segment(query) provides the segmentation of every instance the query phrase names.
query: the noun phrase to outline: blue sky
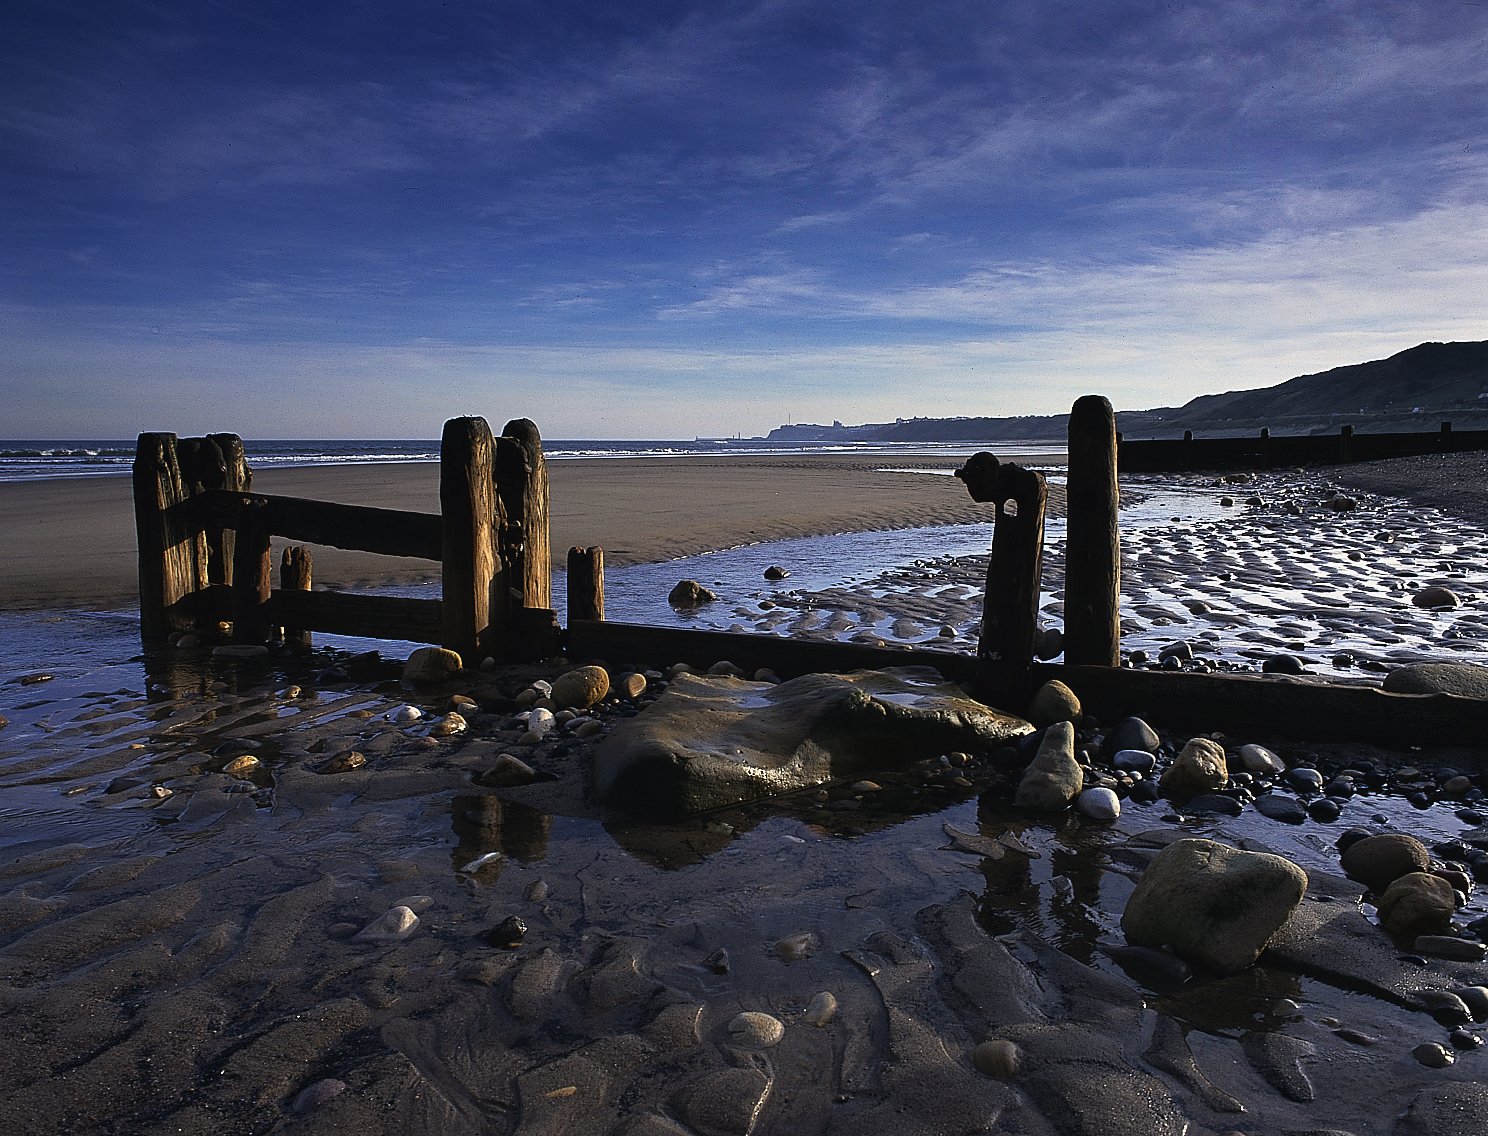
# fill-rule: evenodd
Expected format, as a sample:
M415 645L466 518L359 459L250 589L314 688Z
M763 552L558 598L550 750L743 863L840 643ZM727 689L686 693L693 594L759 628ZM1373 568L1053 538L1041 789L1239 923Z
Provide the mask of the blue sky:
M784 421L1061 412L1081 393L1106 393L1118 408L1147 408L1390 354L1424 340L1488 339L1488 3L1132 3L530 2L10 1L0 59L0 437L127 436L144 429L233 430L251 437L433 437L449 415L531 416L549 437L673 437L762 432Z

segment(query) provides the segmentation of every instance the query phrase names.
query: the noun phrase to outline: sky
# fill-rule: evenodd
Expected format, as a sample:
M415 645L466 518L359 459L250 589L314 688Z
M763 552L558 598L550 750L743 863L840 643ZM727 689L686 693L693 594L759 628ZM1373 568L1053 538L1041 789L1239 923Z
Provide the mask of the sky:
M1062 413L1080 394L1104 393L1118 409L1152 408L1388 355L1422 341L1488 339L1488 0L1159 3L824 0L278 2L274 0L9 0L0 48L0 438L124 438L142 430L233 431L248 437L434 437L454 414L533 418L550 439L757 435L785 422Z

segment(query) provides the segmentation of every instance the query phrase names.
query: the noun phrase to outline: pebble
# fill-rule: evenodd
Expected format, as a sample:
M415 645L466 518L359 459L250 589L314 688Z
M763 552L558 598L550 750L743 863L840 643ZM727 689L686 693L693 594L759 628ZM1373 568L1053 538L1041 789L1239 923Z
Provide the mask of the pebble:
M528 930L527 923L519 916L513 915L507 917L485 935L486 942L491 946L503 949L515 949L521 945Z
M1016 1077L1022 1068L1023 1060L1022 1049L1015 1043L1001 1038L979 1043L972 1052L972 1063L978 1071L991 1078L1001 1081L1009 1081Z
M463 865L457 870L464 874L473 874L485 868L502 861L504 857L500 851L491 851L475 858Z
M1330 797L1322 797L1312 802L1307 805L1307 813L1314 820L1321 823L1330 823L1338 819L1343 809L1337 799Z
M1253 774L1279 774L1285 772L1285 764L1275 752L1263 746L1254 743L1241 746L1238 751L1239 762L1244 770Z
M731 1042L737 1045L753 1048L769 1048L778 1044L783 1039L785 1027L782 1022L770 1015L761 1012L747 1011L735 1016L728 1024L727 1029Z
M419 924L419 916L407 906L396 905L367 925L354 936L357 941L378 943L402 941L412 934Z
M423 717L423 712L416 706L405 704L390 712L389 717L395 724L408 725L418 721Z
M1258 796L1254 803L1255 810L1271 819L1287 823L1300 824L1307 820L1308 812L1302 803L1295 798L1277 793L1270 793Z
M1414 940L1413 949L1422 954L1452 960L1474 962L1481 961L1488 953L1488 946L1480 942L1447 935L1421 935Z
M645 674L631 672L620 677L615 684L615 691L619 696L632 701L642 696L646 691L648 683Z
M1441 1069L1451 1066L1456 1060L1455 1054L1449 1049L1439 1043L1423 1043L1413 1048L1411 1052L1413 1057L1421 1064L1429 1068Z
M1089 819L1100 822L1112 822L1120 816L1120 802L1115 792L1108 788L1097 787L1083 791L1076 800L1076 811Z
M233 759L223 766L222 772L229 776L241 779L249 778L259 771L262 766L260 759L250 754L244 754Z
M323 775L333 775L349 772L363 767L366 763L366 756L359 751L349 750L332 757L319 765L316 771Z
M1315 769L1304 767L1296 767L1289 770L1285 776L1285 780L1295 789L1300 792L1315 793L1321 792L1324 782L1322 775Z
M1301 1015L1301 1006L1291 998L1280 998L1271 1005L1269 1013L1274 1017L1281 1018L1292 1018Z
M1449 1039L1457 1049L1473 1049L1481 1047L1484 1043L1483 1038L1464 1028L1460 1027L1451 1032Z
M461 714L452 711L432 723L429 729L430 737L450 737L465 731L468 727L467 721Z
M549 896L549 885L544 880L538 880L531 883L524 892L524 898L530 902L542 902Z
M1453 993L1459 997L1468 1009L1473 1021L1488 1021L1488 987L1478 985L1454 988Z
M803 1012L804 1019L811 1024L818 1027L823 1027L834 1017L838 1009L838 1001L831 992L821 992L814 996Z
M820 945L820 939L815 933L802 931L782 938L774 944L773 952L776 957L787 962L804 960L814 954Z
M727 974L730 969L730 959L727 949L719 948L704 959L702 965L713 973L720 975Z
M1117 770L1146 774L1151 772L1155 766L1156 760L1155 755L1143 749L1125 749L1117 752L1111 759L1113 765Z

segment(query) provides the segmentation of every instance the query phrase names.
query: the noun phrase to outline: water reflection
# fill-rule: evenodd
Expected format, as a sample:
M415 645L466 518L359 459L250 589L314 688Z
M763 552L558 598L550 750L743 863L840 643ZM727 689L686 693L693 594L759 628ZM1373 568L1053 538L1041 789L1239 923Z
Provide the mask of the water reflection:
M499 852L506 859L524 863L537 863L547 858L553 819L551 815L528 806L492 795L463 795L453 797L451 805L451 822L456 841L451 853L452 866L456 872L467 872L468 866L493 852ZM484 861L479 868L483 880L493 880L500 875L503 859Z

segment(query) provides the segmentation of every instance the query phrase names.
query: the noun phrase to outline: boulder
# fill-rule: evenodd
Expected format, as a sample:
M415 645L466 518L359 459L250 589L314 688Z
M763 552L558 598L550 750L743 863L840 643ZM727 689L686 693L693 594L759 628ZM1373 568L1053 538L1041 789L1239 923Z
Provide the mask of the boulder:
M1462 601L1460 596L1450 589L1442 586L1427 586L1415 592L1412 596L1413 605L1422 608L1437 610L1455 609L1461 605Z
M1033 759L1020 781L1015 797L1015 804L1019 807L1044 812L1058 811L1067 807L1080 793L1083 787L1083 773L1074 756L1074 728L1070 722L1058 722L1048 728Z
M431 685L446 681L462 668L462 658L457 652L443 647L421 647L411 653L404 665L402 678L413 685Z
M1045 682L1034 695L1027 710L1028 720L1035 726L1041 728L1060 722L1078 722L1082 712L1080 700L1066 684L1056 679Z
M610 691L610 677L603 667L591 665L571 670L558 677L553 683L551 697L557 707L587 709L603 699Z
M1430 867L1430 852L1420 840L1405 834L1391 833L1366 837L1350 844L1341 854L1341 865L1348 876L1361 883L1377 894L1381 894L1397 879L1410 873L1427 872Z
M716 601L718 598L717 594L694 580L685 579L678 582L668 595L668 602L675 607L693 607Z
M1173 764L1161 776L1160 785L1165 795L1172 797L1190 796L1216 790L1224 786L1229 776L1225 754L1222 746L1211 740L1200 737L1189 740Z
M1410 937L1442 931L1449 926L1455 907L1455 896L1451 885L1446 881L1424 872L1413 872L1401 876L1389 885L1379 900L1377 910L1381 925L1391 932Z
M1423 694L1436 693L1447 693L1471 698L1488 699L1488 667L1459 663L1419 663L1396 668L1388 673L1383 682L1383 689L1390 692Z
M661 817L693 814L808 787L839 777L854 777L955 751L986 752L1034 732L1030 723L973 701L930 669L913 667L839 675L806 675L777 685L721 675L677 674L666 691L642 712L620 723L599 746L593 757L592 776L595 793L602 802Z
M1234 973L1252 964L1296 909L1307 887L1307 877L1301 868L1277 855L1237 850L1207 839L1187 838L1173 842L1152 860L1128 901L1120 924L1132 944L1156 947L1169 946L1181 957L1224 973Z

